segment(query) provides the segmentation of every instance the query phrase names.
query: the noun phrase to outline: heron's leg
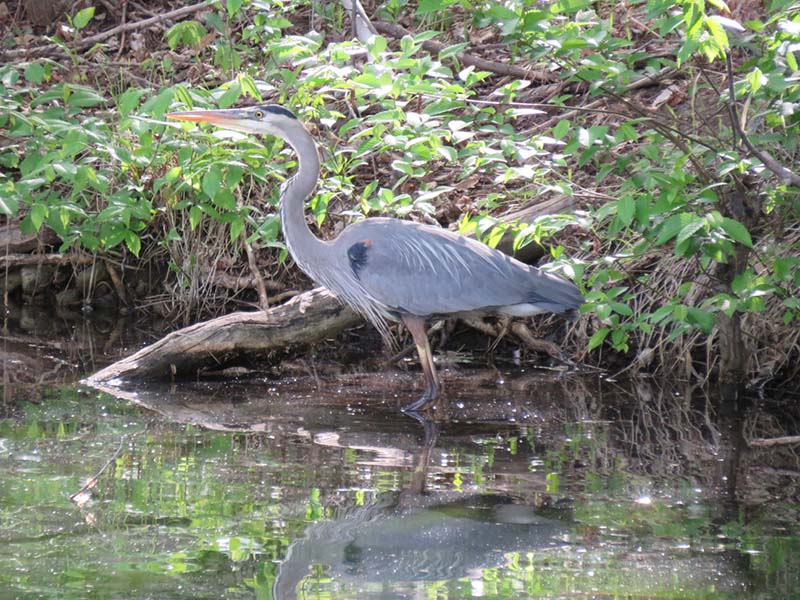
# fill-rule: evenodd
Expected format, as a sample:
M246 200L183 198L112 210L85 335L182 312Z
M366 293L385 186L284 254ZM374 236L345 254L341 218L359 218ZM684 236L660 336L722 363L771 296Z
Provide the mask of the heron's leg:
M416 316L403 316L402 320L404 324L410 332L414 340L419 355L420 361L423 371L426 387L424 394L419 400L404 407L405 411L413 411L427 408L439 396L439 383L433 360L432 354L426 331L424 319Z

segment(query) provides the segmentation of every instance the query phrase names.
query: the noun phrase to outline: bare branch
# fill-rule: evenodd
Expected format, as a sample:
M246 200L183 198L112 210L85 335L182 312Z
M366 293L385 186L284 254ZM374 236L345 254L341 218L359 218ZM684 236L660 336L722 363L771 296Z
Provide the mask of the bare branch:
M740 122L735 100L734 79L732 63L730 52L726 53L726 62L728 78L729 97L728 106L730 113L730 118L733 128L752 155L759 159L764 165L768 169L784 181L792 185L800 187L800 177L782 165L770 155L767 151L756 148L749 139Z
M538 83L552 83L558 80L556 75L541 70L537 71L503 63L491 61L462 52L456 55L459 61L467 65L475 66L476 68L492 72L497 74L510 76ZM398 39L407 36L413 36L412 32L398 25L379 21L374 21L373 25L378 32ZM431 53L438 53L447 48L446 44L432 40L427 40L422 43L422 48Z
M103 32L76 41L72 49L77 50L85 49L110 37L130 31L147 28L162 21L179 18L199 11L210 6L208 0L194 5L187 6L140 21L123 24ZM7 60L22 57L33 57L43 55L61 50L61 45L51 43L31 48L19 48L2 53L3 58Z

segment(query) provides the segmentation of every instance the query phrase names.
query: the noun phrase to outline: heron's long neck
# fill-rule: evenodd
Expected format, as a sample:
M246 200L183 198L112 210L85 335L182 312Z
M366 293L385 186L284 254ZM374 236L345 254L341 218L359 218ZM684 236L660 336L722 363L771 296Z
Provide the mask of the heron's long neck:
M310 229L305 218L305 202L313 192L318 180L320 167L317 149L312 137L299 121L292 124L291 129L286 131L284 138L294 149L298 157L298 171L282 186L279 211L285 241L289 251L298 266L315 280L320 281L314 273L326 258L326 243L315 236Z

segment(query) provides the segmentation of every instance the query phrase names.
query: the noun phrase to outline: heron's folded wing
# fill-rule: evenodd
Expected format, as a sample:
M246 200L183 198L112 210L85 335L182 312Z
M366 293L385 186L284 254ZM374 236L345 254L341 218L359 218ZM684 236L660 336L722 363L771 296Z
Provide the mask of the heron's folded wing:
M561 299L574 307L576 290L572 284L552 275L543 273L483 244L442 229L401 221L387 220L359 229L359 241L353 241L348 250L350 265L364 289L376 300L390 308L423 316L480 310L525 303L543 303L543 310L553 310Z

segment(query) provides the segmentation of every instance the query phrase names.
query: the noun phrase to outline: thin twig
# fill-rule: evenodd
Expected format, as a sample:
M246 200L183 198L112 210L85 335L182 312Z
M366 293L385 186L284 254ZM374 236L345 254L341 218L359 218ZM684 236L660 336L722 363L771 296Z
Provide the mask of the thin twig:
M125 48L126 42L126 32L123 30L120 35L119 48L116 55L117 61L120 58ZM126 23L127 17L127 2L123 0L122 7L122 13L120 23L123 27Z
M800 444L800 436L781 436L783 437L769 438L758 438L754 439L749 442L750 447L754 447L767 448L776 446L795 445Z
M269 309L269 299L264 279L259 271L252 245L245 240L244 245L250 270L255 283L259 299L259 307L263 310Z
M125 436L121 439L118 448L95 475L89 478L83 486L77 491L69 496L70 500L76 501L76 498L96 486L98 479L104 472L117 458L121 453L127 440L127 443L141 432L136 432L131 435Z
M759 159L764 165L768 169L784 181L796 186L800 187L800 177L782 165L770 155L767 151L756 148L749 139L741 124L736 106L735 100L734 79L732 61L730 52L726 52L726 61L728 81L728 89L729 93L728 106L730 113L730 118L733 128L752 155Z
M497 74L511 76L536 83L555 83L558 79L555 74L545 72L541 70L536 71L485 59L467 53L461 52L456 55L462 63ZM413 36L413 33L399 25L378 21L372 23L379 33L388 35L397 39L407 36ZM433 40L427 40L422 43L422 48L431 53L439 53L447 48L446 44Z
M123 24L103 32L78 40L70 50L74 51L81 50L103 41L110 37L127 32L146 28L165 20L179 18L199 11L210 6L210 0L206 0L197 4L184 7L140 21ZM7 60L22 57L32 57L50 53L50 52L63 50L59 44L51 43L31 48L20 48L6 51L1 55Z

